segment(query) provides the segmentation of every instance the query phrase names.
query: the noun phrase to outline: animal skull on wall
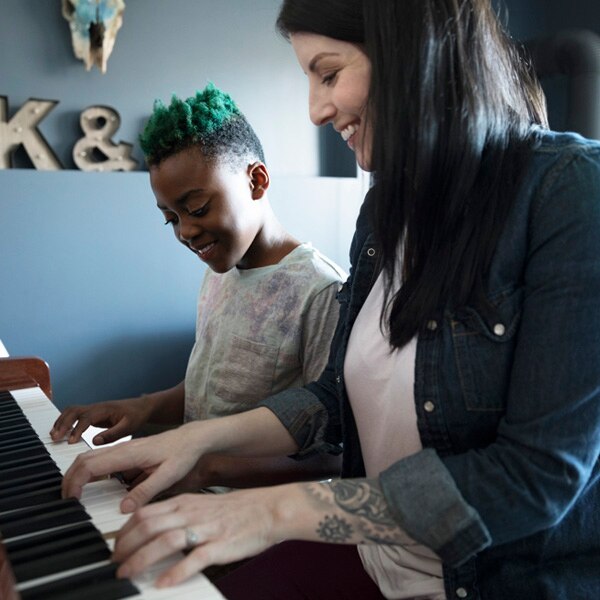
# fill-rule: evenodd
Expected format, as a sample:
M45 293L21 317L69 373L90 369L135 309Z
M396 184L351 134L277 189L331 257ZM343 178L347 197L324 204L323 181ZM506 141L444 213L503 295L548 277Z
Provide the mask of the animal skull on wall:
M105 74L108 59L113 49L117 32L122 25L123 15L125 4L124 0L62 0L62 14L69 23L72 36L72 42L75 56L83 61L88 72L94 64Z

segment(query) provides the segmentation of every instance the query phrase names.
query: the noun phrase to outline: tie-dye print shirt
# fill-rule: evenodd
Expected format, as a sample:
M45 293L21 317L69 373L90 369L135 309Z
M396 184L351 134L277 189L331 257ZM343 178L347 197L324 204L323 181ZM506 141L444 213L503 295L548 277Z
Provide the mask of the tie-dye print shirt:
M318 378L327 361L330 342L337 322L338 310L336 294L345 276L343 271L309 244L301 244L275 265L245 270L234 269L222 275L207 270L199 295L195 345L190 356L185 379L185 421L217 417L248 410L269 395L291 387L299 387Z

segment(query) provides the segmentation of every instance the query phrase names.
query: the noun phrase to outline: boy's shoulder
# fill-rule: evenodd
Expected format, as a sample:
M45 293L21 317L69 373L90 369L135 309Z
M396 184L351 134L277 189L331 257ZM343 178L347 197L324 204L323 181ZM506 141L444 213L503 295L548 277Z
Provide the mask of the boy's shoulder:
M268 296L282 293L312 296L332 286L337 290L347 277L343 269L308 243L302 243L293 250L276 264L247 270L232 269L226 273L220 274L207 269L204 275L200 293L201 297L212 296L210 297L244 293L253 295Z
M289 272L291 276L297 277L303 275L310 279L315 279L329 283L346 281L347 275L341 267L314 247L310 243L306 242L301 244L280 261L278 267L282 270Z

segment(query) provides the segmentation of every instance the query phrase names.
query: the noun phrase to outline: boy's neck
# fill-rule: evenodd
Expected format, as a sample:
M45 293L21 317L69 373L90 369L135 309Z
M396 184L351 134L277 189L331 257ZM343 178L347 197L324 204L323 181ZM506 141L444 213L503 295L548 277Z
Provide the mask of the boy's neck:
M264 222L263 226L243 259L236 267L240 269L255 268L273 265L278 263L293 250L302 243L284 229L271 210Z

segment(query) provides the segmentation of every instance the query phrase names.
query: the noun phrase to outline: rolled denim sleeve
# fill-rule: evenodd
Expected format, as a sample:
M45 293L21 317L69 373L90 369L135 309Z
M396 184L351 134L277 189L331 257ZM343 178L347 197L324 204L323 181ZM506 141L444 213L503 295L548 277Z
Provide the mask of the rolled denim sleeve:
M426 449L395 463L379 475L380 484L394 518L398 524L416 540L432 549L445 563L456 567L469 557L490 545L491 537L486 526L476 510L465 501L450 473L433 449Z
M304 458L319 453L328 453L337 454L341 453L341 446L327 442L325 438L329 417L324 405L319 401L317 397L306 388L295 388L281 392L262 401L260 405L268 408L274 413L298 444L299 450L293 457L298 458Z

